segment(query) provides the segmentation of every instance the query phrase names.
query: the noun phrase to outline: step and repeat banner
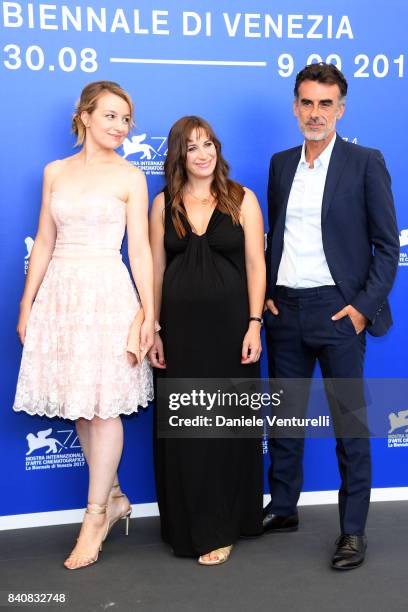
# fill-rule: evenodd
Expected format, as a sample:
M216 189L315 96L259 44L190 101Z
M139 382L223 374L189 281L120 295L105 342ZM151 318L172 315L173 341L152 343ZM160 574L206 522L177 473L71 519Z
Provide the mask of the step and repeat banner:
M266 194L269 159L272 153L302 143L292 109L295 74L307 63L324 60L337 64L350 83L345 113L337 128L344 139L382 150L392 177L400 232L400 266L391 299L395 324L385 338L368 338L366 373L368 377L406 377L407 369L408 209L407 205L406 134L408 83L408 55L405 50L408 6L404 0L344 0L340 3L323 0L261 0L175 1L119 0L57 1L0 1L0 67L3 157L1 165L0 280L1 308L1 485L0 516L14 515L84 507L86 499L87 470L72 422L14 414L11 410L22 349L15 332L19 305L40 210L42 169L49 161L73 154L74 139L70 131L71 113L85 83L102 79L118 81L132 96L136 108L136 128L118 152L146 173L151 199L161 190L169 127L184 114L199 114L209 121L222 141L224 153L232 168L232 177L255 191L266 217ZM125 450L120 470L122 484L134 503L155 502L152 460L152 406L125 421ZM372 441L374 487L407 487L408 419L398 412L398 428L392 435ZM333 440L308 440L306 446L304 491L336 490L339 482ZM402 409L389 404L389 414Z

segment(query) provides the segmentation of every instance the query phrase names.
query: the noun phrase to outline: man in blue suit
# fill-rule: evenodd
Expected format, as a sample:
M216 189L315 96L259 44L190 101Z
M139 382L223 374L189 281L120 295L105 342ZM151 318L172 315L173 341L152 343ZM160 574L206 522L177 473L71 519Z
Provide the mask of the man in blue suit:
M335 65L320 63L307 66L296 76L294 112L304 137L304 145L273 155L270 166L268 193L269 227L266 257L267 265L267 286L265 322L270 377L311 379L317 360L325 379L352 379L350 390L358 383L357 398L359 430L349 432L342 422L353 406L345 406L329 396L337 442L336 451L341 479L339 495L340 533L331 564L334 569L353 569L363 563L366 549L365 527L369 506L371 482L370 447L366 423L362 380L366 331L376 337L385 334L392 323L387 297L395 277L399 255L399 240L389 176L381 152L343 141L336 133L336 122L344 114L347 81ZM297 504L303 480L302 467L304 439L273 437L270 441L271 466L269 473L271 501L264 511L264 532L295 531L298 527ZM307 402L307 392L298 398L297 412L305 412ZM352 404L356 394L352 391L348 396Z

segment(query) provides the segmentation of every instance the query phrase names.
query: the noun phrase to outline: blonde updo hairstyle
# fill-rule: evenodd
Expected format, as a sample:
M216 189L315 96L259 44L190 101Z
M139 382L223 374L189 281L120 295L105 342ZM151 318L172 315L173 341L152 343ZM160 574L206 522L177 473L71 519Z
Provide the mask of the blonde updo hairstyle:
M76 105L76 109L72 117L72 130L77 139L74 146L79 146L84 143L86 135L86 128L81 118L81 114L84 112L92 113L96 108L98 99L105 93L110 93L118 96L124 100L129 106L131 115L129 127L133 127L134 123L133 115L134 109L132 101L128 93L117 83L110 81L97 81L89 84L82 90L80 98Z

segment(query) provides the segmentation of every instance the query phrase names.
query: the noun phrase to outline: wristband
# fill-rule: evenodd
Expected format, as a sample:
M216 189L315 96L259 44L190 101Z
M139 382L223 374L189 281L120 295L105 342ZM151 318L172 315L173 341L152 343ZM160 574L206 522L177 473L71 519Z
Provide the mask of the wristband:
M250 318L249 316L249 321L257 321L262 327L263 323L263 319L261 317L251 316Z

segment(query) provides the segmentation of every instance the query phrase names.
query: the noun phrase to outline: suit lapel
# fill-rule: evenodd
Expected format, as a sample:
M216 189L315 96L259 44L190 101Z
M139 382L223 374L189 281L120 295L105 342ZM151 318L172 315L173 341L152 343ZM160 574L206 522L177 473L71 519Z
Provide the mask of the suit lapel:
M302 147L297 147L289 152L283 166L278 180L279 190L279 209L276 220L274 231L274 237L272 249L272 260L274 263L274 272L272 275L275 283L277 277L278 269L282 254L283 248L286 214L289 197L292 185L297 168L300 159Z
M289 197L293 182L300 159L302 147L298 147L291 151L283 167L280 179L280 185L282 189L282 196L281 203L280 217L285 222L287 208Z
M322 224L327 214L331 203L342 174L345 165L347 161L347 146L340 136L338 134L334 145L328 168L322 202L322 212L321 216Z

